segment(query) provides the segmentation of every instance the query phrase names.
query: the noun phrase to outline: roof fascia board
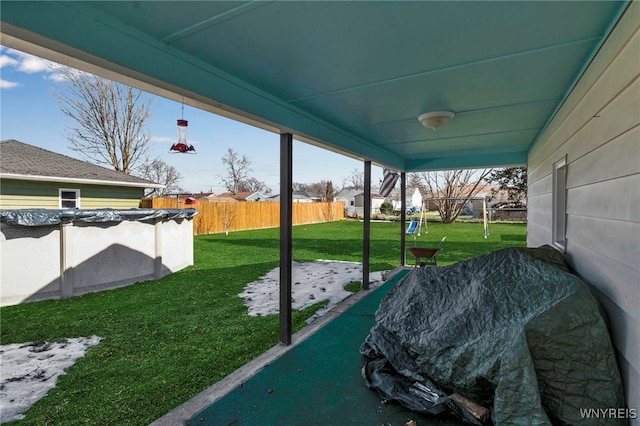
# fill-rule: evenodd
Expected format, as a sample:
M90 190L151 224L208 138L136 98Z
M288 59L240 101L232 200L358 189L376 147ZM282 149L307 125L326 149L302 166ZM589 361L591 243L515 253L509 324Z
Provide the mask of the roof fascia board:
M407 172L426 171L448 170L459 169L472 169L502 167L513 167L526 166L527 162L527 151L519 151L521 152L492 153L459 156L453 157L421 158L409 160L406 165Z
M86 70L107 77L114 73L126 76L130 85L158 94L169 91L185 97L191 94L198 94L197 100L209 106L206 110L278 133L291 133L297 139L353 157L385 163L400 169L404 167L404 160L395 154L347 132L208 64L191 57L176 49L122 24L81 2L2 2L1 29L4 45L21 49L29 48L31 44L56 54L46 58L59 62L72 57L75 63L69 65L78 67L85 63L93 65L94 70ZM36 18L47 16L46 20ZM95 42L96 37L100 39L100 43Z
M48 182L71 184L105 185L112 186L137 187L138 188L164 188L165 185L153 183L146 184L130 182L124 182L103 180L99 180L76 178L70 178L50 176L28 175L5 173L0 173L0 179L17 180Z

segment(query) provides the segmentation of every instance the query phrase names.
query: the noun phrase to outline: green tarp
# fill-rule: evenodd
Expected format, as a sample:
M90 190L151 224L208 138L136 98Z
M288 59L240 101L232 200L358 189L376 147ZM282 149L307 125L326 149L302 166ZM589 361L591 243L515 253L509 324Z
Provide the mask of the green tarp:
M394 287L382 301L376 314L376 323L360 349L368 361L363 370L366 383L388 399L393 399L414 410L432 414L460 411L448 396L456 392L491 410L491 421L497 425L626 424L626 420L585 418L584 409L624 408L624 393L607 326L598 303L584 282L570 272L560 253L549 246L535 249L515 248L502 250L444 267L415 269ZM415 391L415 382L425 385L435 393L430 399ZM467 415L466 422L475 421Z

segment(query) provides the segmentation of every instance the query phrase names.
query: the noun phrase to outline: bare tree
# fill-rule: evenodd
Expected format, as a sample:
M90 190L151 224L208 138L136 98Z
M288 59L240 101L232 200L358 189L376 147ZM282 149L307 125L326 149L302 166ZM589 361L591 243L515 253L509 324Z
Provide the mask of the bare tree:
M266 195L272 194L272 189L264 182L252 177L250 177L238 183L238 192L261 192Z
M226 168L226 175L221 175L220 177L226 189L231 192L236 193L241 191L241 183L249 178L249 174L251 171L251 161L244 155L240 156L238 153L229 147L227 153L221 159L222 163Z
M411 184L421 189L424 194L426 194L432 204L436 206L441 218L444 223L452 223L458 217L469 200L477 195L484 188L481 184L486 177L491 173L492 169L484 169L482 170L451 170L432 172L424 172L412 174L411 179Z
M243 192L261 192L268 195L272 192L271 188L264 182L250 176L252 169L252 163L245 155L241 155L229 147L227 153L220 159L226 168L226 175L218 175L227 191L234 193Z
M112 166L115 170L130 174L145 160L149 147L149 136L146 129L146 124L151 114L150 111L152 100L141 91L130 87L67 67L63 67L58 70L65 76L65 82L60 90L54 93L62 112L76 123L67 129L67 137L71 148L93 163Z
M334 192L333 185L332 181L321 180L321 181L309 184L305 183L297 183L295 182L291 185L294 191L304 192L308 194L316 197L322 201L333 201L334 197Z
M225 235L228 235L231 225L235 219L237 207L235 202L216 202L215 206L218 216L222 222L225 233Z
M292 185L292 190L298 192L310 192L311 190L312 184L301 183L297 182L293 182Z
M165 185L165 187L161 189L154 189L145 196L160 196L173 193L177 193L185 191L178 185L183 176L176 168L159 159L145 162L138 170L137 175L142 178Z
M354 169L349 176L343 179L342 185L343 189L364 189L364 172L357 169Z

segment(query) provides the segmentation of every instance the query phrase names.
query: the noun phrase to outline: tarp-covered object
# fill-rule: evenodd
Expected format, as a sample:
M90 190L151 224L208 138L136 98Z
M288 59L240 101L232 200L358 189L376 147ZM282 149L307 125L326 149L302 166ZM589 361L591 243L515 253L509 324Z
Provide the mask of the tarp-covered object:
M396 285L382 301L376 314L376 323L359 351L368 358L362 373L368 386L376 389L385 399L393 399L414 410L435 414L456 408L448 396L455 391L491 410L491 419L496 425L601 424L626 424L626 420L583 418L585 409L625 408L623 389L608 330L598 303L584 282L569 272L561 254L550 246L535 249L515 248L502 250L444 267L415 269ZM438 395L432 403L419 395L411 386L415 381L425 384Z
M78 222L97 223L120 222L125 220L140 221L159 219L174 220L178 219L191 218L199 212L194 208L180 209L134 209L125 210L109 209L81 210L83 209L32 209L0 210L0 221L13 225L30 226L41 226L54 225L62 223Z

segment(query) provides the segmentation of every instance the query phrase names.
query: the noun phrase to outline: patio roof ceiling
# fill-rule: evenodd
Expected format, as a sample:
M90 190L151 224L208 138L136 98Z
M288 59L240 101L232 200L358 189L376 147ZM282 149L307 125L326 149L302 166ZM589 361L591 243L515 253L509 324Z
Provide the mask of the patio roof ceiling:
M361 159L405 171L526 164L527 153L562 102L628 3L612 1L584 1L356 2L221 2L123 1L25 2L3 1L0 5L2 44L100 74L199 107L271 130L293 133L295 138ZM453 121L436 132L422 127L417 118L421 113L446 109L457 113Z

